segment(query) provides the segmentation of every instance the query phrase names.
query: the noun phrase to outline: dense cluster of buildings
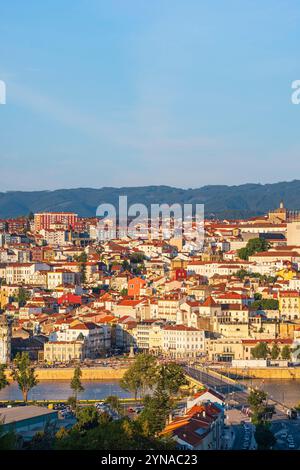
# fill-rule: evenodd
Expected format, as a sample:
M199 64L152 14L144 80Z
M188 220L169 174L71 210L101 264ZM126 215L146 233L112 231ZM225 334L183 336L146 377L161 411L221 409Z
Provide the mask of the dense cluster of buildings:
M0 221L0 362L8 363L18 351L28 351L32 359L47 363L64 362L102 357L114 351L128 352L131 348L178 359L204 358L214 362L227 362L252 359L252 349L260 342L266 342L270 348L276 343L280 351L289 349L295 361L300 340L300 224L297 214L289 211L282 205L265 216L242 220L204 220L204 245L200 252L183 239L165 238L158 232L157 237L137 238L124 237L99 241L97 237L97 218L81 218L75 213L47 212L25 217ZM267 250L251 253L247 259L241 259L239 250L247 246L249 240L258 238L267 242Z

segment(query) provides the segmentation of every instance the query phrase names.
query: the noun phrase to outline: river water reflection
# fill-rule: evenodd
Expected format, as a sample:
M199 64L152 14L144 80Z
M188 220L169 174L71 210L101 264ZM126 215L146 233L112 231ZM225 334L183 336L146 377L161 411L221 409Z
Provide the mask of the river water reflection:
M55 400L66 399L72 395L72 391L70 387L70 381L41 381L38 385L31 390L29 394L29 399L38 400ZM110 395L116 395L123 398L130 397L133 395L121 389L117 380L106 381L81 381L85 389L83 393L79 394L81 399L102 399ZM16 384L12 383L11 385L0 391L0 400L15 400L22 399L22 395Z
M253 387L257 387L256 386L268 393L270 397L283 403L288 406L294 406L300 404L300 380L286 380L258 379L254 379L250 382L249 380L243 382L250 386L251 382Z
M276 400L283 402L290 407L300 403L300 380L258 380L252 380L252 385L260 387ZM83 399L92 399L97 400L103 399L109 395L116 395L122 398L132 397L133 395L123 390L120 386L117 380L103 381L82 381L85 390L79 397ZM55 400L66 399L72 395L69 381L41 381L29 394L29 399L38 400ZM7 400L22 399L22 395L15 383L12 383L11 385L0 391L0 400ZM250 381L244 381L249 385Z

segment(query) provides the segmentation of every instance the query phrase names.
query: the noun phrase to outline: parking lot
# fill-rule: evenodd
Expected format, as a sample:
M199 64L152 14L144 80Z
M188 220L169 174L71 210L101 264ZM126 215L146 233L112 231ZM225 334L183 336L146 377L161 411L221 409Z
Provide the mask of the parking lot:
M139 405L138 406L134 405L122 405L122 411L119 413L112 409L109 404L102 402L98 402L100 403L95 403L96 410L100 413L106 413L114 420L120 419L123 415L127 416L131 419L135 419L141 412L143 410L143 406Z

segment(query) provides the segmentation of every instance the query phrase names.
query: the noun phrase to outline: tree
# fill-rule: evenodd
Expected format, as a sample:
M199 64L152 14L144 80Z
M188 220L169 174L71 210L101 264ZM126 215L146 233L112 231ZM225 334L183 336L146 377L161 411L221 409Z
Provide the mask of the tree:
M130 367L125 373L122 378L120 382L120 386L125 390L134 394L135 399L137 399L138 394L141 388L141 380L139 375L137 371Z
M146 258L144 254L142 253L133 253L135 254L130 255L130 263L133 264L142 264L143 262Z
M111 395L106 398L105 403L109 405L111 409L115 411L116 413L120 414L122 410L122 406L120 401L118 397L114 395Z
M167 418L172 408L172 403L168 393L163 389L159 385L152 396L147 395L143 400L144 408L142 412L138 418L146 435L157 435L165 427Z
M123 271L131 271L131 266L129 262L127 261L129 260L124 260L122 263L122 267Z
M80 366L76 366L74 370L74 374L72 379L71 380L70 386L73 391L75 400L77 401L78 394L84 391L84 387L82 385L81 380L82 372L80 368Z
M275 343L274 343L271 350L270 355L271 353L271 358L274 360L276 360L278 357L280 353L280 349L278 345Z
M251 273L244 269L241 269L239 270L233 275L237 277L241 280L242 280L247 276L249 276L250 278Z
M261 423L256 425L255 435L255 438L257 445L258 450L267 450L274 446L276 443L276 439L272 431L271 431L268 423L266 424Z
M4 388L9 385L9 383L6 376L5 371L5 366L4 364L0 364L0 390Z
M288 345L284 345L281 352L281 356L283 360L289 360L291 356L291 349Z
M240 269L233 275L237 277L243 281L245 277L251 278L255 278L264 283L265 282L269 284L275 283L277 279L277 276L263 275L257 272L250 272L244 269ZM248 256L248 251L245 246L245 248L240 249L240 259L244 256Z
M242 247L244 248L239 249L237 252L240 259L247 260L249 256L249 255L248 251L246 247Z
M279 304L278 300L274 299L263 299L259 300L255 300L251 305L251 309L254 310L278 310L279 306Z
M93 406L80 407L76 414L77 421L76 426L76 428L80 430L86 430L90 429L95 428L98 424L99 417L97 409Z
M68 436L68 432L65 427L61 427L57 432L55 435L55 437L58 441L59 440L66 438Z
M168 439L154 436L149 434L145 434L139 419L132 421L127 418L119 420L103 422L92 428L79 430L75 425L70 431L56 439L54 443L54 448L61 450L97 450L97 451L110 449L111 450L166 450L174 448L174 443Z
M266 413L267 409L267 393L261 390L257 389L252 389L248 397L248 402L250 406L252 413L252 422L255 424L259 424L264 422L265 420Z
M13 430L11 430L7 432L3 430L3 423L4 422L0 421L0 451L3 450L12 450L16 449L17 441L17 436Z
M125 373L120 383L121 387L129 391L133 392L136 398L139 391L144 397L147 390L152 389L157 382L159 369L158 367L157 360L154 356L149 355L145 353L141 353L136 356L133 363Z
M55 426L53 426L53 423L48 422L45 426L44 430L36 432L32 439L29 443L28 449L31 450L52 450L55 434Z
M252 357L256 359L265 359L268 357L269 351L267 344L268 343L263 342L259 342L253 349L252 347L251 353Z
M260 405L266 402L267 397L267 393L262 390L256 389L252 389L248 397L248 402L253 409L257 409Z
M87 279L86 278L86 263L81 263L80 270L81 277L81 281L84 285L85 284Z
M269 246L270 246L268 242L264 239L260 238L253 238L248 241L245 247L238 250L238 255L241 259L248 260L249 256L250 256L256 253L268 250Z
M75 397L74 396L70 396L67 401L67 404L72 408L70 409L75 410L77 405L77 401Z
M185 374L181 366L173 362L167 364L160 367L159 373L158 384L163 390L167 391L170 395L178 393L180 387L188 384L188 380L186 379Z
M26 302L29 300L30 296L29 292L25 289L22 287L20 287L18 293L14 298L15 301L18 302L19 306L21 307L25 306Z
M130 256L130 262L132 266L132 267L131 271L136 275L140 275L143 271L145 266L144 265L144 261L146 258L144 254L142 253L135 253Z
M12 377L17 383L22 393L24 402L27 402L28 398L28 394L30 390L38 384L38 381L36 377L34 367L31 367L31 363L28 352L17 353L17 354L14 360L14 367L12 371Z
M86 282L86 267L87 259L88 259L87 255L84 251L78 256L74 256L74 259L79 263L81 276L81 280L83 284Z

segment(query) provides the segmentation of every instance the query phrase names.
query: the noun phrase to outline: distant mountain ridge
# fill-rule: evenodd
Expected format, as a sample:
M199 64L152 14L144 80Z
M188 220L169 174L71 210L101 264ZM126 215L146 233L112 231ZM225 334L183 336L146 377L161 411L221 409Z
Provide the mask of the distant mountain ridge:
M27 191L10 191L0 193L0 218L6 218L27 215L31 212L50 211L74 211L80 216L95 216L97 206L102 203L110 203L118 206L118 196L123 195L128 195L128 204L137 203L142 203L149 207L153 203L166 203L170 204L177 203L205 203L205 217L236 218L251 217L263 214L279 206L280 201L283 200L287 208L294 210L300 209L300 179L289 182L281 182L270 184L245 184L236 186L216 185L209 185L194 189L184 189L166 186L125 187L121 188L105 187L98 189L87 188L65 189L25 192Z

